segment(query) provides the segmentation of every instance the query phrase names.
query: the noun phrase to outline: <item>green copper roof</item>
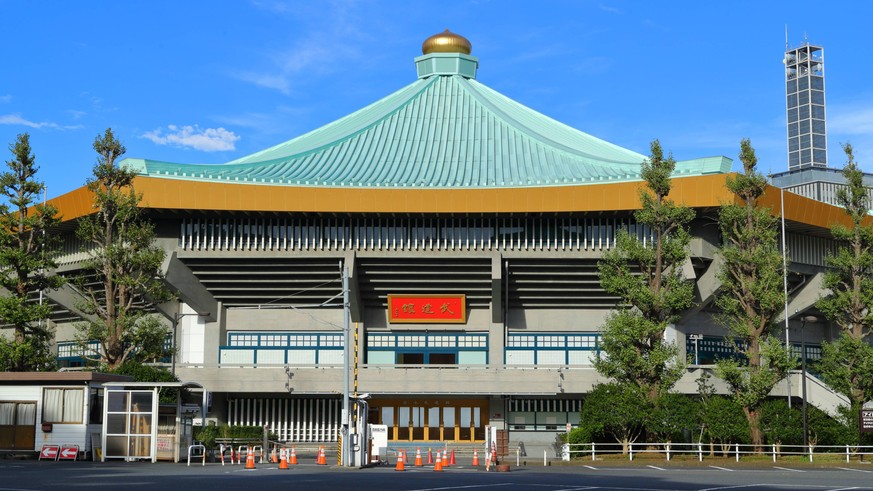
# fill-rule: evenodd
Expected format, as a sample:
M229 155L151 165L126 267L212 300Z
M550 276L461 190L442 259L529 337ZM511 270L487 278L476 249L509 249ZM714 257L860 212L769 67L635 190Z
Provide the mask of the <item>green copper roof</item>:
M192 180L338 187L386 187L471 188L543 186L638 180L644 155L617 146L562 124L508 98L476 81L469 65L476 58L455 54L462 60L456 73L445 67L354 113L287 142L221 165L180 164L128 158L123 163L148 176ZM730 171L731 161L723 156L678 162L674 173L676 177L726 172ZM444 61L447 55L441 52L437 58ZM416 59L419 65L427 56Z

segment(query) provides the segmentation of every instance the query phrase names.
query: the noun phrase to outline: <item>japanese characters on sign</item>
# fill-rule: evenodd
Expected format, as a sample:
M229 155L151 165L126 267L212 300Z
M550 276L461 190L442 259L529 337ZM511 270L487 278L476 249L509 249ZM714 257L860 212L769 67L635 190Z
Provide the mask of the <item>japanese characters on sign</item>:
M466 314L465 295L459 294L457 295L388 295L388 311L390 323L466 323Z
M873 409L862 409L860 412L860 431L863 433L873 432Z

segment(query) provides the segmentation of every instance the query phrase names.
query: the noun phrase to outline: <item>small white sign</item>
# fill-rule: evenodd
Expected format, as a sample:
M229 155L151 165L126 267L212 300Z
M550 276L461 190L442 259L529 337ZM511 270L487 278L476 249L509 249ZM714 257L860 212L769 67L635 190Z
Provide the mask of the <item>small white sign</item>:
M370 433L370 437L372 441L372 447L371 462L375 460L376 461L387 459L388 435L388 429L387 425L378 425L370 424L369 427Z

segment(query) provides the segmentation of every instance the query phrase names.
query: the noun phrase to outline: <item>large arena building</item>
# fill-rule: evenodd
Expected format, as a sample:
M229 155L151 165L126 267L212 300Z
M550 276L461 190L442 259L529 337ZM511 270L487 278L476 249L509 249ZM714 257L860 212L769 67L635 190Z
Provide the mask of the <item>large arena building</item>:
M634 222L643 156L557 122L489 88L476 79L478 62L467 39L447 31L428 38L414 64L418 76L409 85L339 120L278 145L222 165L182 164L130 158L122 162L140 172L135 184L167 254L163 273L181 301L160 307L178 349L170 364L180 380L199 382L212 394L209 417L229 424L266 425L283 440L302 442L334 441L341 435L345 360L352 395L368 394L368 421L385 425L393 442L483 442L486 425L506 430L510 441L544 446L579 419L581 399L601 379L592 367L601 326L618 301L601 287L596 264L622 229L645 240L650 231ZM725 186L733 160L720 156L677 161L671 198L696 210L690 259L683 272L696 283L696 304L667 335L689 354L691 365L676 390L695 393L697 375L725 348L723 329L715 322L712 299L717 289L719 232L715 222L719 205L734 199ZM826 253L833 248L829 225L846 220L840 208L771 187L764 198L775 214L782 214L789 265L786 334L799 350L801 317L814 315ZM78 366L82 353L73 344L76 290L69 287L48 294L54 305L59 357L64 365ZM72 232L76 219L92 211L92 197L84 187L50 201L60 209L69 230L60 271L75 272L84 255ZM805 323L806 356L816 358L821 342L837 335L825 322ZM839 398L813 379L809 401L834 408ZM797 375L777 388L773 395L799 394ZM345 312L350 330L348 358L344 353Z

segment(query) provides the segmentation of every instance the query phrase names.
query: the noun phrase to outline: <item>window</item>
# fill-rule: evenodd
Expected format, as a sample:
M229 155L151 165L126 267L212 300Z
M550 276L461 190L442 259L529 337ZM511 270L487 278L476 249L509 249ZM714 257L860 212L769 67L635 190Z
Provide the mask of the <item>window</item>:
M84 401L84 390L80 388L44 388L42 420L45 423L62 423L79 424L83 423Z

